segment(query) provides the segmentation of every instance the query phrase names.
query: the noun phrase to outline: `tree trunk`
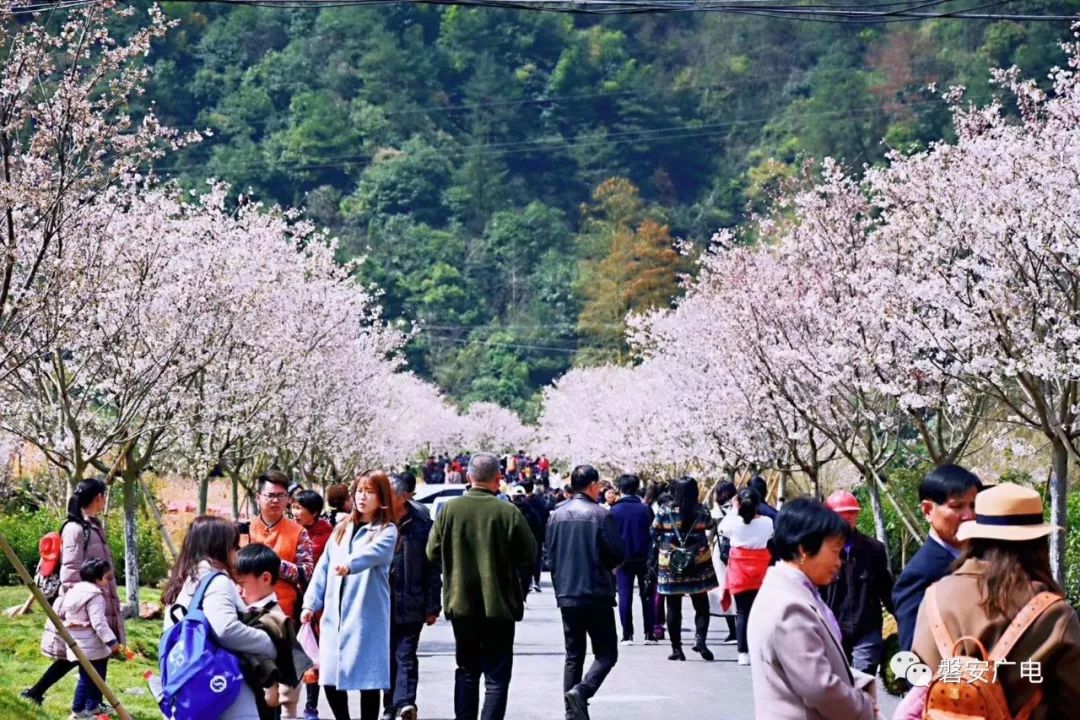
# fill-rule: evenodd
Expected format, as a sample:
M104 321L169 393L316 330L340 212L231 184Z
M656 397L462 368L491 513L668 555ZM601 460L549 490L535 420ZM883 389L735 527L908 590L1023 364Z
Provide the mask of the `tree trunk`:
M178 557L178 551L168 529L165 525L157 505L157 500L151 493L147 485L143 482L141 476L139 484L145 505L155 522L174 563Z
M200 478L199 490L198 511L199 515L203 515L207 513L208 499L208 491L210 480L209 474L205 474Z
M785 464L780 466L780 471L778 483L777 498L777 510L781 507L786 498L787 494L788 484L791 478L791 470L790 465Z
M139 614L139 568L138 564L137 511L139 470L126 463L122 474L123 484L124 532L125 558L125 581L128 605L130 609L130 617L137 618Z
M1052 443L1052 478L1050 482L1050 522L1064 529L1050 534L1050 563L1054 578L1061 585L1065 580L1065 541L1067 529L1067 505L1069 452L1064 443L1056 439Z
M239 491L239 477L235 474L231 474L231 496L232 512L234 521L239 519L240 514Z
M875 526L875 533L878 540L884 544L886 554L887 566L892 568L891 553L888 542L884 510L880 494L880 490L877 484L876 479L872 473L868 473L864 476L869 493Z

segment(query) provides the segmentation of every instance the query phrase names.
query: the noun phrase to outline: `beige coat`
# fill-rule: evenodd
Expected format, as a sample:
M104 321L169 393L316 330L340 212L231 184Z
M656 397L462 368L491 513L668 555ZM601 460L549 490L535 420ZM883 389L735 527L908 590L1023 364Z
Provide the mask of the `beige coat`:
M1011 662L1032 661L1040 663L1044 700L1032 716L1032 720L1080 717L1080 627L1074 610L1065 602L1053 606L1037 619L1017 643L1006 659ZM951 575L942 579L935 585L940 608L946 629L954 640L966 635L978 638L990 652L1013 618L989 618L981 606L978 583L986 565L980 560L970 559ZM998 675L1014 715L1029 699L1037 687L1029 680L1020 678L1020 664L1011 666L1002 664ZM941 657L933 638L925 601L919 609L912 651L936 672L941 662ZM961 648L957 652L978 654L971 645ZM1032 590L1039 593L1047 588L1035 583Z
M801 582L799 570L782 563L769 569L749 616L748 635L756 719L761 720L875 720L873 701L867 693L854 687L854 681L843 651L817 609L812 592Z

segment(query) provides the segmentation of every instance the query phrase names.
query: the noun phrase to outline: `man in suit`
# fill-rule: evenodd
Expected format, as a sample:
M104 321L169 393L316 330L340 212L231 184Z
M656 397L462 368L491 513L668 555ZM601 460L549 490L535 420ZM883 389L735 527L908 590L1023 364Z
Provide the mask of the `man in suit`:
M920 507L931 528L927 540L902 571L893 588L893 602L898 626L900 651L911 651L917 616L926 588L948 574L952 565L962 551L964 543L956 538L961 523L975 519L975 497L982 488L980 479L969 471L956 465L943 465L930 472L921 482L919 488Z

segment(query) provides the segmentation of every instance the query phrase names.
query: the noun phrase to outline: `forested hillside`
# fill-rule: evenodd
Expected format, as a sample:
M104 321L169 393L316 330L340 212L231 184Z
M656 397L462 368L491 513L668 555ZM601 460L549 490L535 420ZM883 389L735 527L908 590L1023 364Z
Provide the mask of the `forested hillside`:
M259 199L304 207L311 218L341 236L343 253L367 256L360 272L383 288L386 314L422 323L408 350L409 362L462 403L488 399L531 415L534 392L574 363L623 357L622 324L626 311L666 304L678 290L678 275L691 267L684 256L765 204L776 181L793 174L801 156L838 156L852 167L881 162L888 148L915 149L941 137L949 125L945 105L926 85L966 84L973 99L984 100L994 91L986 82L989 67L1018 64L1026 74L1041 77L1064 58L1058 44L1069 32L1065 24L949 21L879 24L814 23L706 14L598 18L495 10L409 6L299 10L164 3L179 25L150 57L156 69L148 95L164 121L179 128L209 128L213 137L168 159L158 171L194 187L214 176ZM1054 12L1077 12L1080 0L1054 4Z

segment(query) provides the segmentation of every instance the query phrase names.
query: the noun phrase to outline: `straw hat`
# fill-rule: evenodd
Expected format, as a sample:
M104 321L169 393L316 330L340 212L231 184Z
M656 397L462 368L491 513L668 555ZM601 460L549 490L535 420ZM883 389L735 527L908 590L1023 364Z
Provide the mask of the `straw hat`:
M1010 483L1004 483L977 494L975 502L976 520L961 523L957 535L957 540L964 541L977 538L1019 542L1031 540L1046 536L1060 528L1043 520L1043 503L1040 494L1035 490Z

